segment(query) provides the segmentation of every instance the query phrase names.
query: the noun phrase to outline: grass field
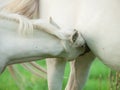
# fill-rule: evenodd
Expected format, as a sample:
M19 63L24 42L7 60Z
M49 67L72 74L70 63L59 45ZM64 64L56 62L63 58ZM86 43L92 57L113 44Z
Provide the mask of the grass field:
M110 69L108 68L99 61L97 60L96 59L93 63L92 67L91 67L89 79L86 84L84 90L110 90L110 82L108 76L110 72ZM17 82L24 88L21 90L47 90L47 81L46 79L42 79L38 77L37 77L24 69L19 65L17 65L17 66L22 74L24 78L20 81L22 82ZM20 88L18 88L18 87L15 83L13 79L9 73L7 69L6 69L4 73L0 76L0 90L20 90ZM64 79L63 88L65 88L66 83L68 79L69 72L70 70L69 71L69 66L67 63L67 69L66 67ZM38 61L38 63L44 67L46 66L45 63L45 61Z

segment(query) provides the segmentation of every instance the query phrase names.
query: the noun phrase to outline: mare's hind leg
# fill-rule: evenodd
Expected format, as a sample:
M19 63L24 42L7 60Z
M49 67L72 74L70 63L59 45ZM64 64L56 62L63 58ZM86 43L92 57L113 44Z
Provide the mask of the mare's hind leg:
M94 60L94 55L90 52L86 54L85 55L78 58L77 59L77 60L71 62L71 68L70 77L67 85L65 90L82 90L83 87L87 79L88 73L89 73L89 69L93 60Z
M57 59L53 58L55 59L48 59L47 62L47 68L48 82L48 86L49 90L62 90L62 83L64 74L65 64L66 66L66 61L65 60Z

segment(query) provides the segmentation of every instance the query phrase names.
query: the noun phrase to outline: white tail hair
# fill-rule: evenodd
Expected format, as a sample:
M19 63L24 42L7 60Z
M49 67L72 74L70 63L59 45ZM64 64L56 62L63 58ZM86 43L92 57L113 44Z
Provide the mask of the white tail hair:
M10 12L17 13L21 15L23 15L29 18L38 18L39 16L39 0L13 0L7 4L3 7L3 10L6 10Z

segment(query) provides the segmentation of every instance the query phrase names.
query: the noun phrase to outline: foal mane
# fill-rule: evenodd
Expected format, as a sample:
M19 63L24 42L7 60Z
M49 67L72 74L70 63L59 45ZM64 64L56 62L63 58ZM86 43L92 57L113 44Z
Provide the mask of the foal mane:
M0 19L4 19L5 20L14 22L18 24L19 24L18 30L19 34L23 35L27 35L28 34L33 33L33 26L34 28L33 24L28 20L30 19L28 19L23 16L17 14L5 12L0 12Z
M48 34L52 34L50 35L57 37L59 39L65 39L67 38L63 35L62 34L58 28L57 28L53 25L48 22L38 19L38 20L33 19L33 20L27 18L27 17L17 14L6 12L0 12L0 19L2 19L15 22L19 24L18 31L20 34L25 35L32 33L33 33L34 29L39 30L41 30L48 33Z

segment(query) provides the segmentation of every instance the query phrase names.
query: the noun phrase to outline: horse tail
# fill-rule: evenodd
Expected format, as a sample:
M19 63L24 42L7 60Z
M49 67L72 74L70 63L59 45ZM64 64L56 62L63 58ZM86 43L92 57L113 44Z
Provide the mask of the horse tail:
M2 7L2 9L8 11L8 12L17 13L21 15L23 15L27 17L32 19L33 18L39 18L39 1L41 0L13 0L7 4L6 5Z

